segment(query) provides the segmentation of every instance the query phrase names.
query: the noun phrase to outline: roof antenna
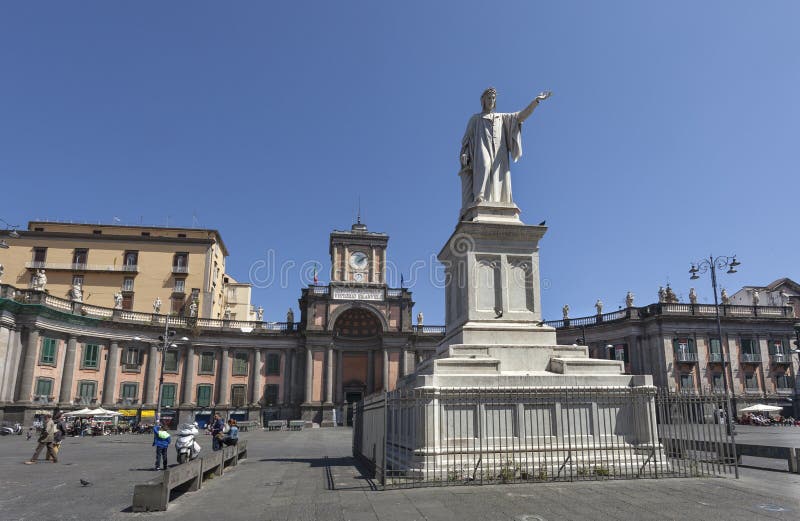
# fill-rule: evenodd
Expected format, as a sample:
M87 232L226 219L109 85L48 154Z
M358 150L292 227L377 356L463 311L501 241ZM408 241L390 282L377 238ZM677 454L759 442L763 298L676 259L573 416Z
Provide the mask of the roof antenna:
M361 224L361 213L360 194L358 197L358 207L357 220L357 224Z

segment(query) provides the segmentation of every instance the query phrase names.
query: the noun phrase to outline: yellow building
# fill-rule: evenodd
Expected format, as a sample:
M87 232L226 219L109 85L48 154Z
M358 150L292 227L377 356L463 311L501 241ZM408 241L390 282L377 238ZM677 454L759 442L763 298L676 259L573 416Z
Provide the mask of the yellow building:
M27 230L19 232L19 237L8 241L9 248L0 252L0 262L4 267L3 282L19 287L33 287L38 271L43 269L46 280L45 291L57 297L79 300L88 305L115 307L139 312L189 315L192 300L197 300L197 316L204 318L220 318L225 311L225 261L228 251L218 231L207 229L139 226L77 224L43 221L30 221Z

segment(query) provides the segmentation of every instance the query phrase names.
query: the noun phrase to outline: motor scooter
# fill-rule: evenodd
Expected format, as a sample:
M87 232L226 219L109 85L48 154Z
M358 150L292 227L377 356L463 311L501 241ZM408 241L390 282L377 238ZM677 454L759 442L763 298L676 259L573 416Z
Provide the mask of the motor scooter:
M199 454L201 447L194 439L198 434L197 422L183 424L179 427L175 444L177 455L177 460L179 464L195 459Z
M0 427L0 435L13 435L11 434L21 435L23 430L21 423L16 423L12 425L4 425Z

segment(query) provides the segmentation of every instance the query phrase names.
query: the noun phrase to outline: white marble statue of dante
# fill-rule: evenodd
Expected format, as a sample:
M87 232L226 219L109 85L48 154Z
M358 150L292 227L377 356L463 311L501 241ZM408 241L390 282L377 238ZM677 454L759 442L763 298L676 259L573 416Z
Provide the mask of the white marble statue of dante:
M509 155L515 162L522 156L521 125L532 113L540 101L547 99L552 94L546 91L541 93L522 111L510 113L495 113L496 89L490 87L481 94L482 111L472 116L468 122L462 141L460 156L462 180L462 207L465 208L474 203L488 202L513 203L512 197Z

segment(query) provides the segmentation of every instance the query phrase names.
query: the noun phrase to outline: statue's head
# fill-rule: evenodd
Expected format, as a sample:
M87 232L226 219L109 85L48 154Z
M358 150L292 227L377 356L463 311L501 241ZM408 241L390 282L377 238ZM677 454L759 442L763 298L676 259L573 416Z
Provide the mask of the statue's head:
M496 103L496 98L497 92L494 87L489 87L482 93L481 98L481 104L484 111L490 111L494 110Z

